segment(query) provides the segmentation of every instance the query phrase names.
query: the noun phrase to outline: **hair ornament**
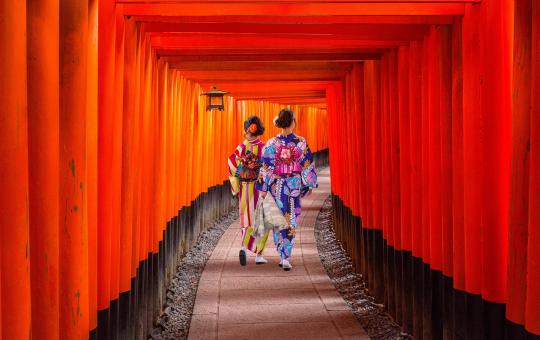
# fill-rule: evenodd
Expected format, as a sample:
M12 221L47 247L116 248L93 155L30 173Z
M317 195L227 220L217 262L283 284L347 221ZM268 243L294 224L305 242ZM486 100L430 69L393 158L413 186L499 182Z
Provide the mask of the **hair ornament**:
M257 124L253 123L249 125L248 130L251 134L256 133L258 128Z

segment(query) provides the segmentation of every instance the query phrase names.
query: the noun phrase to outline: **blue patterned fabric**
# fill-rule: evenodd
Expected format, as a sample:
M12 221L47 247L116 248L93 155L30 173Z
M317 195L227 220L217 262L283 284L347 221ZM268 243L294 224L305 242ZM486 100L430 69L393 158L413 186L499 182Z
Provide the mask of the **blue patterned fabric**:
M294 236L298 218L301 212L301 196L309 190L318 187L313 156L305 139L294 134L285 136L279 135L269 140L263 149L262 161L263 165L260 171L259 190L266 192L270 192L288 222L287 225L274 232L274 239L278 251L283 259L290 257L294 242Z

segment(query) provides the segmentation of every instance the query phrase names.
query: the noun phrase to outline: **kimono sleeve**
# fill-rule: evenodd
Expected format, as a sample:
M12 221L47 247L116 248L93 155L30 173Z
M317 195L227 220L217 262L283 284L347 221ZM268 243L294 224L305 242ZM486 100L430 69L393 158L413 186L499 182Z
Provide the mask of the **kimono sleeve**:
M259 177L259 182L258 189L263 192L269 191L274 180L275 154L274 140L270 140L264 147L262 151L262 166L260 170Z
M303 141L303 150L302 157L300 161L300 164L302 168L301 177L303 186L307 187L310 189L317 188L318 186L317 175L314 162L313 156L307 142Z
M243 151L242 145L239 145L235 151L228 159L229 175L232 176L238 177L238 172L240 164Z

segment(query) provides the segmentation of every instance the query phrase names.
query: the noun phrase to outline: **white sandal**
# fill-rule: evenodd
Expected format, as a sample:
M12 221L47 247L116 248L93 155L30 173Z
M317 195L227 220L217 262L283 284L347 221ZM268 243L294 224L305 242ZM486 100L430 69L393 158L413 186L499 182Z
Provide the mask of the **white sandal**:
M262 255L258 254L257 253L255 260L255 262L257 265L262 264L266 264L268 262Z
M281 264L283 269L286 271L290 271L292 268L292 266L288 260L284 259Z

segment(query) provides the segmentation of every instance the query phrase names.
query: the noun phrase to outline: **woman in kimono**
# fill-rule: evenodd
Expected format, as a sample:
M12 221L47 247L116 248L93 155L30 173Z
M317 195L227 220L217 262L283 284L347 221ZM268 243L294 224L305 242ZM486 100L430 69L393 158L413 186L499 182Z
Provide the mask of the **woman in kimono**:
M261 195L264 199L269 191L287 221L286 225L274 229L274 241L280 257L280 266L287 271L291 270L290 258L294 244L295 234L301 210L300 198L318 186L313 156L305 139L293 133L296 123L293 111L284 108L275 119L276 126L282 129L281 133L267 142L264 148L262 159L263 163L260 176L262 181Z
M255 217L255 209L257 205L259 194L258 186L256 187L257 182L261 165L261 157L264 144L259 138L263 133L265 129L259 117L255 116L251 116L244 122L245 140L238 146L233 154L229 157L228 162L233 195L238 195L239 201L240 217L240 221L242 233L242 243L239 255L240 265L245 266L247 261L246 256L246 250L250 250L256 254L256 264L263 264L268 262L262 255L268 234L268 233L262 238L256 238L251 235L253 225Z

